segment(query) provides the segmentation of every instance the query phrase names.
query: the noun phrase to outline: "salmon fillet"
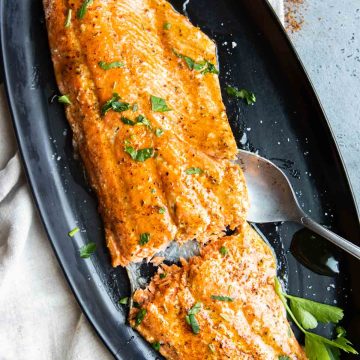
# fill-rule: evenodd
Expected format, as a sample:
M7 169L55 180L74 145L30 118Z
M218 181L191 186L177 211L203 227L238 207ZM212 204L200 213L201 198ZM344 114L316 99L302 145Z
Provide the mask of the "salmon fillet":
M137 290L132 297L136 306L130 310L130 323L136 329L151 343L156 344L160 351L166 358L175 360L236 359L279 360L283 355L285 359L306 359L306 355L298 343L286 319L286 311L274 288L274 279L276 275L276 264L273 253L256 232L246 222L238 234L216 240L203 247L201 256L192 258L189 262L183 261L182 266L162 266L149 285L145 290ZM186 318L196 307L195 316L199 328L198 333L187 323Z
M99 202L99 210L103 218L107 245L111 253L113 266L129 264L152 256L174 239L183 242L196 238L202 242L222 233L226 226L234 228L243 222L248 205L246 189L241 169L232 163L237 150L222 101L218 77L215 43L163 0L43 0L52 58L60 91L67 96L71 104L66 105L66 115L72 129L74 144L84 163L91 186L95 189Z

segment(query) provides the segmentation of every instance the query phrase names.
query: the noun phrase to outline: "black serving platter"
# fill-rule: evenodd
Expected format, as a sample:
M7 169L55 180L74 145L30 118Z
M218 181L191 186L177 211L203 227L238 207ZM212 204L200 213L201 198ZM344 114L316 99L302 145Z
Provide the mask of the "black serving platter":
M126 325L127 310L117 304L118 298L129 295L129 283L124 269L111 267L95 197L87 184L80 161L73 156L71 133L61 105L48 101L57 89L50 58L41 0L2 0L0 4L1 28L1 48L5 83L18 142L33 195L49 238L66 277L82 309L108 348L117 359L153 359L158 356L139 335ZM254 107L232 100L223 94L232 128L240 148L256 151L278 164L289 177L304 209L316 220L357 244L360 242L359 218L339 152L318 99L304 70L281 25L269 5L263 0L192 0L185 9L189 19L217 42L221 73L220 78L223 89L228 84L251 89L258 98ZM344 325L349 331L349 337L360 349L360 282L356 276L360 271L360 262L331 247L327 249L336 268L331 276L316 273L297 261L290 250L293 235L301 228L296 224L285 223L262 225L258 227L273 247L279 260L278 271L288 286L289 293L344 307L346 315ZM96 254L86 261L78 256L79 247L89 240L98 244ZM78 225L83 231L70 240L66 232ZM316 270L320 256L301 261ZM180 13L184 11L183 1L173 1L173 5ZM320 333L330 335L331 328L319 328ZM344 354L343 359L356 358ZM310 253L315 251L310 242Z

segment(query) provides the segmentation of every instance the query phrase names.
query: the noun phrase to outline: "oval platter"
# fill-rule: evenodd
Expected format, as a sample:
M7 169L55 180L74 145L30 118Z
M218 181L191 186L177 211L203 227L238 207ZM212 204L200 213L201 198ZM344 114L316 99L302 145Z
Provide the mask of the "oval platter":
M17 138L31 189L49 239L70 286L82 309L102 340L116 359L154 359L159 356L141 337L126 324L127 309L118 304L119 298L129 295L130 289L125 269L111 267L110 258L105 245L102 223L97 210L96 198L86 182L81 162L73 156L71 133L61 105L48 101L57 90L49 50L41 0L1 0L0 5L2 62L7 93ZM173 1L172 5L179 11L184 13L217 43L222 89L228 84L252 90L258 99L254 107L229 99L224 91L223 97L234 134L240 149L255 151L273 161L288 175L304 209L316 220L359 245L360 241L359 217L338 149L318 99L298 57L280 23L267 2L263 0L218 1L214 0ZM346 315L344 323L355 346L360 349L360 284L356 274L360 272L360 262L331 247L326 248L327 257L332 263L331 273L316 272L318 258L298 261L291 245L294 234L301 230L298 224L285 223L258 226L277 254L279 274L288 285L289 293L343 307ZM97 253L86 262L78 256L78 249L87 241L97 242ZM67 232L77 225L82 229L81 235L69 240ZM327 336L332 329L324 327L319 330ZM356 357L344 354L343 360Z

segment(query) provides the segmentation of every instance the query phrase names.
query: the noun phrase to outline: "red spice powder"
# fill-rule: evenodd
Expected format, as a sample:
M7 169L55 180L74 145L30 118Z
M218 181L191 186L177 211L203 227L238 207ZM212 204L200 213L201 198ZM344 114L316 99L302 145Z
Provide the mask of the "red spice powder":
M304 17L303 13L304 9L304 0L285 0L284 4L285 12L285 26L286 30L293 33L298 31L301 30L302 26L304 22Z

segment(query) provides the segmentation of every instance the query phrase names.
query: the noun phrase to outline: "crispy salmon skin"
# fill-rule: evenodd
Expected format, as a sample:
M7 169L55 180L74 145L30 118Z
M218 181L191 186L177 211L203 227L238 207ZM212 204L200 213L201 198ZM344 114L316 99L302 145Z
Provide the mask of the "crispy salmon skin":
M237 151L221 97L218 75L215 44L203 33L163 0L44 0L44 5L52 58L59 88L62 94L67 96L66 114L72 129L74 144L84 163L91 186L95 189L99 202L99 209L104 222L107 244L111 253L113 265L124 265L152 256L174 239L183 242L196 238L201 242L220 234L226 226L235 227L243 222L248 205L246 189L241 169L232 163Z
M276 263L271 250L248 224L244 224L239 233L235 235L218 239L203 247L201 256L194 257L188 262L183 261L182 267L164 265L145 290L137 290L133 296L136 306L130 310L130 323L136 329L168 359L176 360L231 359L275 360L284 359L300 360L308 358L298 343L286 319L286 311L274 288L274 279L276 275Z

